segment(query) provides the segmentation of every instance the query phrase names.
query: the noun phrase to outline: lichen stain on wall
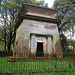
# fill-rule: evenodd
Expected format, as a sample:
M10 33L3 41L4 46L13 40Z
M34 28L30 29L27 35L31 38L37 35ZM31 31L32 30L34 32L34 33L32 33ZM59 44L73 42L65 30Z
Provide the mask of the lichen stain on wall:
M28 39L28 36L26 34L23 39L26 40Z
M63 55L61 44L60 39L56 42L55 46L56 50L56 54L59 54Z
M59 40L59 36L56 37L52 40L54 40L54 44L55 46L58 40Z

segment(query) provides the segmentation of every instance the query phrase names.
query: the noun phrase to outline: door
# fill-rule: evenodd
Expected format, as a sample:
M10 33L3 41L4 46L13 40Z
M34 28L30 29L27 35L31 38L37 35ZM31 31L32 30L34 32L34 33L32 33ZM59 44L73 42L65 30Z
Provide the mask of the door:
M43 43L41 42L37 42L37 48L36 57L43 57L44 56L43 49Z

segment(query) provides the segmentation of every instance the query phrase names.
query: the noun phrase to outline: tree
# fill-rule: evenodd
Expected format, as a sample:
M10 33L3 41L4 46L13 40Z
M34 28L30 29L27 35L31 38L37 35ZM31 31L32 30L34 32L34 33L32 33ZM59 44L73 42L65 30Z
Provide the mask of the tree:
M25 3L29 3L34 5L45 6L43 7L48 7L48 4L47 3L45 4L44 0L39 1L35 0L28 0L30 1L26 0L2 0L1 5L1 12L2 10L1 15L3 20L4 26L2 27L0 39L1 40L4 42L5 42L5 48L7 46L9 52L11 49L11 44L14 44L16 33L15 25L18 17L18 14L24 2Z
M69 48L69 46L73 46L74 45L70 43L72 43L72 40L71 40L74 36L75 30L75 0L55 0L54 5L53 4L54 9L56 9L57 10L56 17L58 20L61 20L61 22L62 23L58 24L59 31L60 33L61 41L63 52L72 52L72 49ZM63 33L63 32L67 32L66 31L70 33L71 33L70 36L71 39L69 40L67 38ZM69 35L68 33L67 35Z
M69 30L71 31L71 29L73 34L74 32L75 18L75 0L56 0L53 6L54 6L54 8L58 11L56 15L56 18L59 20L61 20L61 24L57 25L59 26L60 33L61 32Z
M69 44L67 40L67 37L62 33L61 32L60 37L62 47L63 53L68 52L69 48L69 46L68 48Z
M6 52L6 18L7 18L7 8L5 7L5 9L2 9L2 7L0 9L2 11L0 13L3 13L1 14L1 19L2 19L2 21L0 20L2 24L4 20L4 26L5 26L5 28L4 28L4 34L5 36L4 36L4 43L5 43L4 48ZM1 7L2 5L0 4ZM0 2L1 3L1 2Z

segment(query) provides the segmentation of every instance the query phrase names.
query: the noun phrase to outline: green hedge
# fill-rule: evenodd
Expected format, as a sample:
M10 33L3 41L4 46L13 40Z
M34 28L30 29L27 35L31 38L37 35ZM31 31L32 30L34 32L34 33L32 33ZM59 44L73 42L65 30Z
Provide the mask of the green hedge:
M13 51L8 52L10 51L0 51L0 57L11 56L13 55Z

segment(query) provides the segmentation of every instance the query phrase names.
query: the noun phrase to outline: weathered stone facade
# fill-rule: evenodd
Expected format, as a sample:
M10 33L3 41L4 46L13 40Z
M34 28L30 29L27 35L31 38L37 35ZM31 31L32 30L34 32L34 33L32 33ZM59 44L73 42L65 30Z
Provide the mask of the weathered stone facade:
M53 13L55 13L55 11L51 9L48 9L41 7L29 5L24 4L24 5L20 13L22 13L19 15L23 15L19 18L16 28L17 26L16 33L16 37L15 42L14 53L13 51L14 55L17 55L22 56L29 57L29 53L34 54L35 54L35 58L37 56L36 53L38 52L42 52L45 54L42 56L46 57L46 54L53 54L57 53L56 54L60 53L63 54L62 51L60 40L59 35L57 24L58 23L57 20L53 19L50 18L50 22L49 19L49 15L50 17L54 14ZM27 6L27 9L25 9L26 7L24 9L24 6ZM37 13L36 15L36 11L37 9ZM42 13L42 11L44 12L46 13ZM47 13L44 11L48 11ZM54 12L52 13L50 13L50 12ZM22 16L22 21L21 19ZM40 50L41 49L43 50Z

